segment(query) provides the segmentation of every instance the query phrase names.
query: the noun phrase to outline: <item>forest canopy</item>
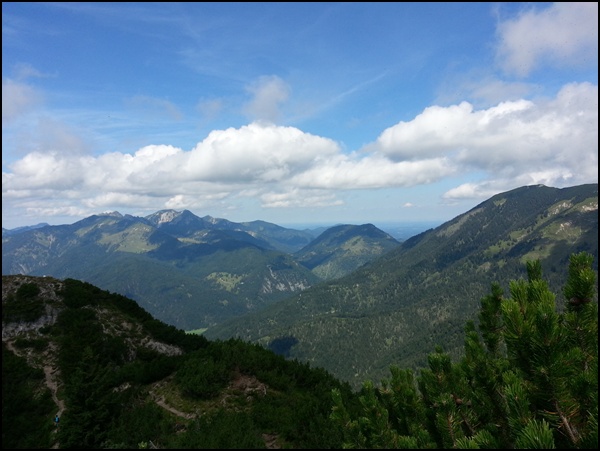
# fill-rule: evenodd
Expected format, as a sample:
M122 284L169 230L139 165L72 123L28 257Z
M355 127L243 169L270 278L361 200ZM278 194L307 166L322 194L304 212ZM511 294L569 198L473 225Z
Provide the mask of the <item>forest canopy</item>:
M477 327L472 320L465 325L465 356L455 364L440 346L428 357L428 367L417 373L391 366L391 379L381 381L381 387L365 380L359 395L361 407L358 414L345 406L340 391L332 390L334 404L331 417L343 432L343 448L515 448L570 449L598 447L598 311L596 275L592 268L593 257L584 252L571 255L567 282L564 288L565 305L556 305L556 296L548 289L539 260L526 263L527 280L512 280L509 296L505 297L498 283L492 283L490 294L482 298Z

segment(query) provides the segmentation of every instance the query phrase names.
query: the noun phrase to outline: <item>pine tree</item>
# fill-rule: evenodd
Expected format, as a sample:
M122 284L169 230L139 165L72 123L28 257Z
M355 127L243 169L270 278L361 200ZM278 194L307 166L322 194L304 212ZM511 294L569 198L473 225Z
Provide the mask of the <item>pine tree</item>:
M478 328L472 320L465 325L465 356L456 364L439 346L429 357L429 364L415 380L411 371L391 367L392 382L383 381L378 389L369 380L364 383L361 397L362 411L352 416L335 393L332 417L340 427L345 437L345 446L352 448L394 447L399 448L598 448L598 315L596 275L592 268L593 257L586 253L571 255L567 282L563 291L566 301L564 308L557 308L555 296L542 276L540 261L526 262L527 280L516 280L509 283L510 297L505 299L498 283L491 285L491 294L482 299Z

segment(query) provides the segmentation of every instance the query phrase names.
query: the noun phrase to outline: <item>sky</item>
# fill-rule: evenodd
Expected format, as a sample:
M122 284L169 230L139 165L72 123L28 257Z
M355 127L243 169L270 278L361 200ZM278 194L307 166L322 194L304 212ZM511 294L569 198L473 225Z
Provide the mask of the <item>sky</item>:
M598 3L336 2L149 3L141 2L76 3L2 2L2 227L8 229L41 223L70 224L94 214L115 211L142 217L167 208L239 222L262 220L281 225L436 221L443 224L497 194L523 186L540 184L560 188L598 182Z

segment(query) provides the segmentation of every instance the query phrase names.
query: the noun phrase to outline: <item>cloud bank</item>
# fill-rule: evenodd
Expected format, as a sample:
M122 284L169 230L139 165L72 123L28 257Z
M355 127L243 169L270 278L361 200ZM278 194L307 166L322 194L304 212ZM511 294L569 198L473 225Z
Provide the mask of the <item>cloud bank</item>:
M344 153L339 143L326 137L312 135L294 127L280 126L262 121L240 127L214 131L189 151L169 145L149 145L131 153L113 152L98 156L84 155L63 149L32 152L11 164L9 172L3 172L3 197L15 208L31 214L47 214L58 211L87 215L103 210L124 208L137 211L164 208L200 210L253 197L259 199L263 207L276 208L311 206L333 206L343 204L340 194L347 191L416 186L475 173L480 180L453 187L444 194L445 199L482 199L512 187L539 183L559 187L592 182L598 177L597 86L587 83L565 85L553 99L535 101L521 100L500 103L487 109L477 110L468 102L447 106L431 106L409 121L399 123L383 131L375 141L354 152Z

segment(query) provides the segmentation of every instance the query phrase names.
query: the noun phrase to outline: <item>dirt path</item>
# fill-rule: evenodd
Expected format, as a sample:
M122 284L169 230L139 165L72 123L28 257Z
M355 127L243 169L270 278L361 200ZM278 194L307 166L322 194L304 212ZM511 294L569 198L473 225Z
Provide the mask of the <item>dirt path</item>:
M48 364L43 367L45 378L45 384L51 392L51 395L57 409L57 414L60 418L65 410L65 402L58 397L58 382L59 372L57 367L51 364ZM240 375L232 382L231 387L247 394L251 392L257 392L264 396L266 393L266 386L255 379ZM157 405L177 416L181 418L189 420L197 417L196 414L182 412L166 402L163 396L158 395L150 391L151 395ZM32 366L39 367L33 363L33 356L29 352L17 349L14 345L14 340L4 339L7 348L16 355L25 358ZM270 434L262 434L267 449L280 449L276 435ZM45 353L44 362L52 362L51 354L56 350L51 342L49 348ZM60 448L57 441L52 447L52 449ZM225 402L227 397L222 400Z
M251 377L238 373L231 382L228 388L237 392L241 393L248 395L253 394L260 396L265 396L267 392L266 385L257 380L255 377ZM182 412L173 406L168 404L164 396L159 393L159 389L164 382L159 382L151 389L149 393L155 403L164 409L183 419L191 420L198 417L199 413L194 414ZM262 437L265 443L266 449L281 449L278 435L263 433ZM221 395L220 404L224 406L228 405L228 400L232 395L230 393Z
M196 416L197 415L182 412L169 405L165 402L163 398L155 398L155 402L160 406L166 410L182 418L189 419L195 418Z
M52 398L57 407L57 413L60 417L65 409L64 402L58 398L57 394L58 390L58 384L56 379L54 376L58 369L53 366L48 365L43 368L45 376L45 384L51 392ZM18 356L26 359L30 365L37 367L31 360L30 355L25 352L21 352L14 346L14 342L11 340L4 340L8 349Z
M58 386L56 381L54 375L56 371L53 367L49 366L45 366L44 369L46 385L50 390L52 395L52 398L57 407L57 415L61 416L65 409L65 405L63 400L59 399L57 395L58 390Z
M56 414L61 417L65 409L64 401L58 398L58 385L56 376L57 370L54 366L46 365L43 369L45 377L45 384L50 391L53 400L57 408ZM32 362L32 356L30 353L21 351L16 348L13 340L4 339L3 341L11 352L18 356L26 359L31 366L39 367ZM56 442L52 448L55 449L60 446ZM48 354L54 350L52 348L50 351L46 351Z

